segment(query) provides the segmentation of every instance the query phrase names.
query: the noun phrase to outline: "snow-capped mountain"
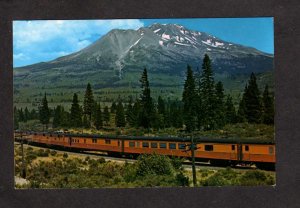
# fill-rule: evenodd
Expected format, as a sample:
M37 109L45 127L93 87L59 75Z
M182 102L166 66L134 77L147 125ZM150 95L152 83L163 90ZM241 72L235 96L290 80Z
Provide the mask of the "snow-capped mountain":
M111 84L123 78L125 74L129 74L133 72L141 72L145 66L150 73L161 73L171 75L176 75L184 77L187 64L191 65L193 69L201 68L202 60L206 52L212 60L212 65L215 72L221 74L247 74L269 71L273 69L273 55L264 53L256 49L224 41L212 35L202 32L189 30L183 26L175 24L154 24L148 27L143 27L136 30L124 30L116 29L112 30L91 45L75 53L54 60L49 62L40 63L15 69L14 72L16 80L25 76L29 80L35 81L40 80L49 80L49 76L53 82L61 82L69 77L92 78L98 77L99 79ZM114 78L110 77L112 73Z

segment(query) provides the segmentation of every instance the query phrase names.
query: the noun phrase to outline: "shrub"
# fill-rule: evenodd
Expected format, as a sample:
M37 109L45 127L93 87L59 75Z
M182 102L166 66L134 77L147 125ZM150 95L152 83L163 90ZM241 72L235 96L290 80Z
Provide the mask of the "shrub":
M90 157L88 155L85 159L85 161L89 161L90 159Z
M182 164L183 160L182 158L178 157L172 157L171 159L171 163L175 170L182 170L183 168Z
M179 186L189 186L189 178L186 176L181 172L180 173L176 175L176 184Z
M136 166L134 164L130 164L126 162L123 169L123 175L124 179L127 183L132 182L136 180Z
M228 183L221 175L215 174L211 176L208 179L201 181L201 185L206 186L221 186L228 185Z
M50 152L51 157L52 156L53 156L57 155L57 151L53 150Z
M27 146L27 151L32 151L33 149L33 148L29 146L28 148Z
M101 157L102 158L100 158L96 161L101 164L104 163L105 163L105 159Z
M49 155L48 151L44 151L43 149L40 149L36 152L37 156L42 157L48 157Z
M271 184L267 184L267 178L264 172L257 170L252 170L254 171L249 171L244 174L241 176L239 181L240 183L240 185L247 186L267 185L273 185ZM268 181L271 182L273 181Z
M137 175L141 176L150 175L148 174L161 175L168 175L172 174L173 170L173 167L171 162L169 158L162 155L153 154L149 155L141 155L138 157L137 166Z
M63 156L63 158L68 158L68 154L66 153L64 153Z
M38 157L33 153L30 153L25 156L25 160L28 162L26 163L30 163Z
M231 169L233 168L228 167L225 169L221 170L216 173L218 175L222 176L224 179L229 180L236 179L238 175L238 172L237 172L233 170Z

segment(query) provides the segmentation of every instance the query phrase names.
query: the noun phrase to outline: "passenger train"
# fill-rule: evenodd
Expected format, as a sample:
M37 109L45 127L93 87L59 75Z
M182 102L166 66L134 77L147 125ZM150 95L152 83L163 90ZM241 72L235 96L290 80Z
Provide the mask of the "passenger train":
M183 157L189 159L191 158L191 153L190 149L191 143L191 138L169 137L157 137L135 136L117 136L101 135L79 134L56 132L52 133L46 132L15 132L15 141L22 140L30 144L36 144L51 147L62 148L77 151L96 151L105 152L109 155L114 156L120 156L135 157L141 154L150 154L154 153L171 156ZM234 166L238 164L249 165L255 164L260 169L275 169L275 143L258 140L259 139L240 140L232 138L201 138L194 138L195 148L194 154L196 160L209 162L213 165L224 166Z

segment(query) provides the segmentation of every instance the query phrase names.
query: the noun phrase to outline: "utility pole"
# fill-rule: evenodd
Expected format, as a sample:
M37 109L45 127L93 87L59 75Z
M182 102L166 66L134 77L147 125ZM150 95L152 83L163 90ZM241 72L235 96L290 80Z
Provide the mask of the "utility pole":
M196 148L193 138L193 135L191 135L191 145L190 150L191 148L192 165L193 182L194 187L198 186L197 185L196 173L195 162L195 152L194 152Z
M22 168L21 177L25 179L26 177L26 170L24 156L24 149L23 145L24 141L23 142L22 131L21 133L21 147L22 161Z
M191 134L190 138L191 144L189 145L185 145L190 148L186 149L188 150L184 150L184 152L191 151L192 167L193 185L195 188L197 185L196 171L195 162L195 151L197 148L196 144L194 142L194 138L193 134ZM186 136L188 136L187 134Z

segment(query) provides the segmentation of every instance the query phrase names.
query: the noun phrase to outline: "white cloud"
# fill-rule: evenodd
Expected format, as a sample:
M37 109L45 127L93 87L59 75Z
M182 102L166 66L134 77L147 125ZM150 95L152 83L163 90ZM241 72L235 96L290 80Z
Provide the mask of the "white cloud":
M14 58L14 65L17 66L29 64L36 62L49 60L55 58L55 54L66 54L77 51L91 44L94 40L110 31L111 30L116 28L121 29L137 29L143 26L143 22L134 19L126 20L116 19L118 20L53 20L31 21L13 21L13 36ZM42 54L49 54L45 57L42 57Z

